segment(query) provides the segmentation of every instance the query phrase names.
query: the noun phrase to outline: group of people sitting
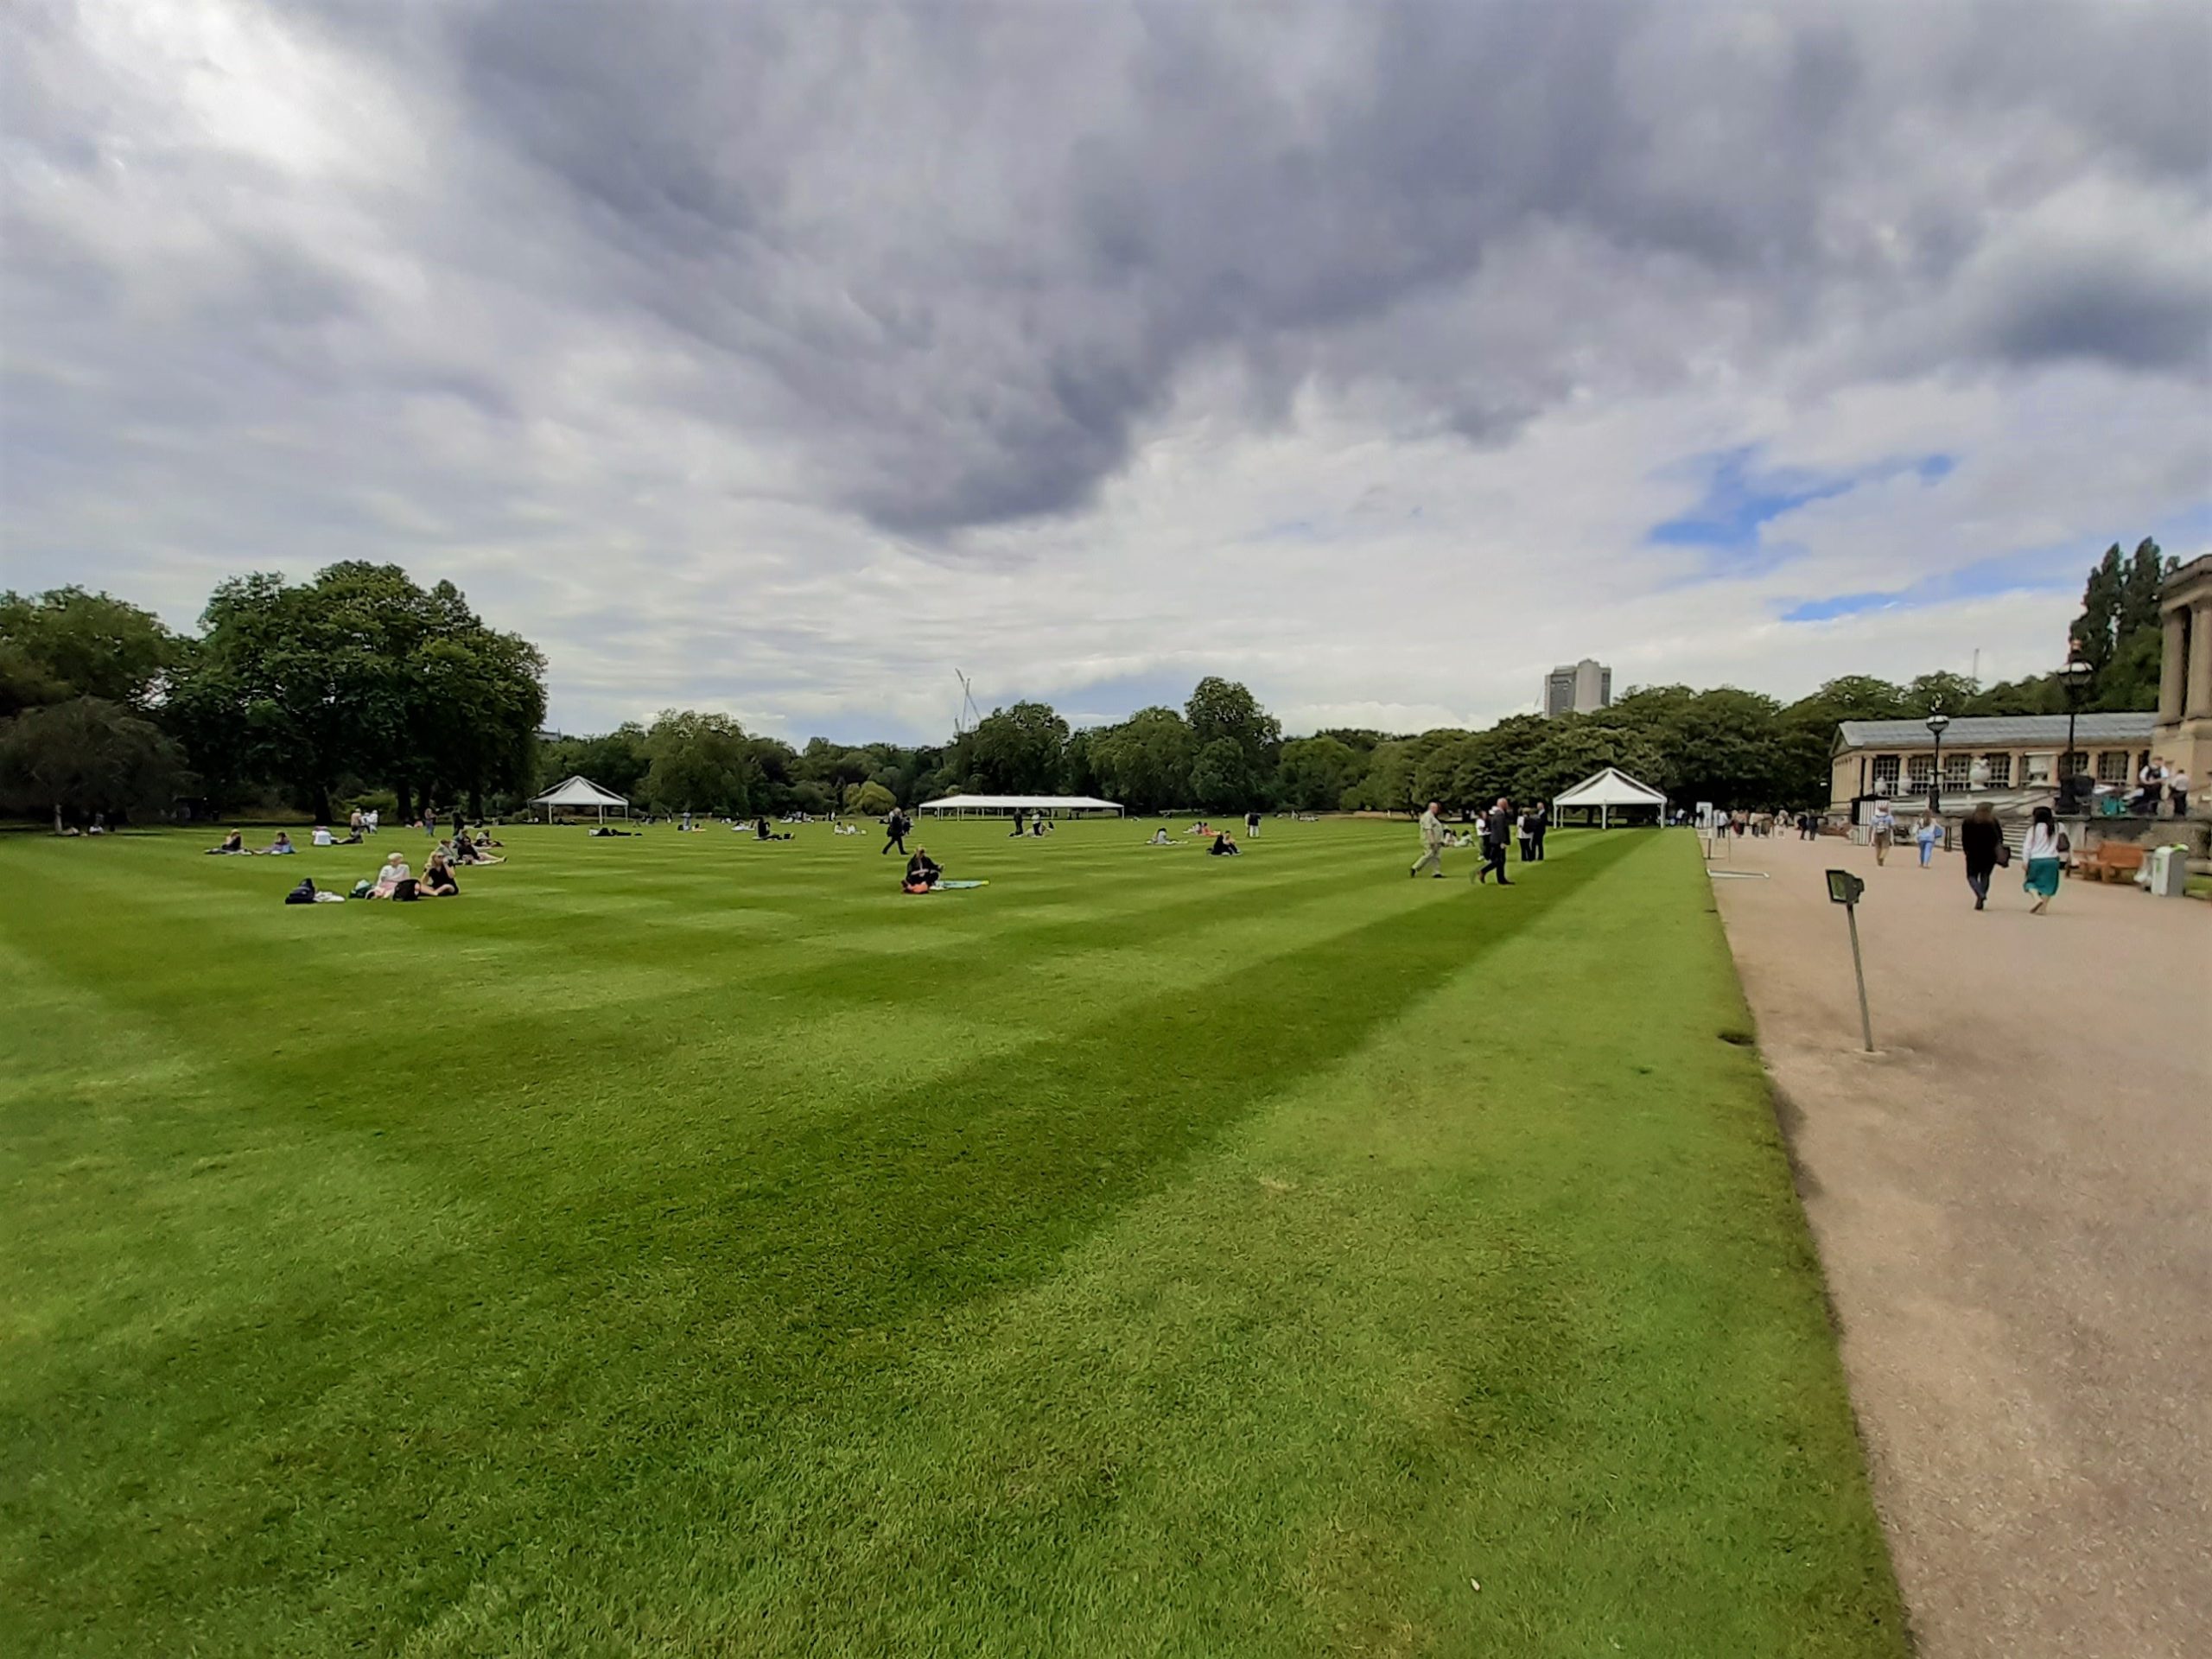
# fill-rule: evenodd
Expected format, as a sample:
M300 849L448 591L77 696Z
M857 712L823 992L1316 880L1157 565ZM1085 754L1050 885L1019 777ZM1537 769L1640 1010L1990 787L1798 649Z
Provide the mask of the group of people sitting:
M442 842L429 855L420 878L414 875L403 853L394 849L373 879L356 884L353 897L405 901L425 898L458 897L461 893L448 846Z
M251 849L244 844L243 831L234 829L227 833L218 846L206 850L211 855L280 855L295 854L297 849L285 831L279 830L268 847Z

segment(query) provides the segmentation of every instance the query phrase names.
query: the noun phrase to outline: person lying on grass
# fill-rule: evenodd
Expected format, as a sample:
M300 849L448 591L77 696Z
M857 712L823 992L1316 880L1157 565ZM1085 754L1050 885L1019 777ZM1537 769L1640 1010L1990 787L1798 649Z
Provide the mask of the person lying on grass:
M486 842L481 840L472 840L464 835L453 844L448 860L450 864L486 866L501 864L507 861L503 856L486 851Z
M1210 855L1241 856L1241 849L1225 830L1216 836L1208 849Z
M429 855L423 875L417 885L417 893L423 897L448 897L459 896L460 890L444 849L442 846Z
M908 893L927 892L943 878L944 869L931 859L925 849L918 846L908 861L902 880L902 889Z
M234 830L227 834L219 846L207 850L210 855L245 855L247 850L244 848L242 831Z

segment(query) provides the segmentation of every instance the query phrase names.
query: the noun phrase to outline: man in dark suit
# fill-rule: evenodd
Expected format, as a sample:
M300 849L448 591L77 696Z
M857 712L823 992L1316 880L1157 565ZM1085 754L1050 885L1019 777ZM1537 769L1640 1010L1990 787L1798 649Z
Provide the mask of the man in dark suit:
M1500 886L1511 885L1505 874L1506 852L1512 829L1512 817L1509 800L1501 797L1484 819L1482 827L1483 861L1478 872L1478 883L1485 882L1491 870L1495 869Z
M1545 857L1545 838L1549 824L1548 804L1539 802L1532 814L1534 827L1533 839L1535 861L1542 861Z

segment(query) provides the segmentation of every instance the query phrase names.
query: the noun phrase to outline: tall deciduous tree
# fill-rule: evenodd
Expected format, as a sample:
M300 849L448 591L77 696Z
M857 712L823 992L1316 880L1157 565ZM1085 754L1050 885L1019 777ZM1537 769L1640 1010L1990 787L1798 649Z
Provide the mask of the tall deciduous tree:
M89 594L73 585L35 595L0 593L0 717L44 704L90 696L144 712L156 703L164 677L181 660L187 647L154 614L103 593Z
M1280 722L1262 708L1251 692L1243 683L1210 676L1198 681L1185 705L1185 715L1200 753L1217 741L1230 741L1238 748L1248 778L1255 780L1273 772L1281 736Z
M11 810L51 814L57 834L69 820L81 821L98 812L120 817L159 815L183 791L188 779L181 750L172 738L121 703L99 698L80 697L29 709L0 724L0 802Z
M759 797L761 777L747 734L727 715L694 711L664 710L647 733L645 746L651 762L641 788L649 805L666 812L690 811L738 817L769 809L769 803Z
M967 758L977 785L987 792L1043 793L1058 791L1070 728L1048 704L1022 701L1007 709L995 709L967 738Z
M1198 749L1188 722L1179 712L1162 706L1140 709L1124 722L1092 733L1089 747L1090 761L1108 796L1133 811L1148 812L1193 804L1191 776Z

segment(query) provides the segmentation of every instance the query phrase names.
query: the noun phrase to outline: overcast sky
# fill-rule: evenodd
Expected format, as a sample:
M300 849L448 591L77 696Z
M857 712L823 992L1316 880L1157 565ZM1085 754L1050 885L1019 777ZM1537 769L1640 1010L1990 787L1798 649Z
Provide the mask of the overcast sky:
M2193 3L1331 5L453 3L423 6L14 1L0 15L4 181L4 586L105 588L188 624L220 576L372 557L459 582L488 618L545 648L555 722L581 731L677 704L717 708L785 738L944 735L967 670L982 705L1040 696L1082 724L1182 696L1204 671L1245 679L1287 726L1476 724L1533 704L1548 665L1594 654L1627 683L1738 683L1794 696L1837 672L2035 671L2054 662L2093 556L2150 533L2185 557L2212 543L2212 8Z

